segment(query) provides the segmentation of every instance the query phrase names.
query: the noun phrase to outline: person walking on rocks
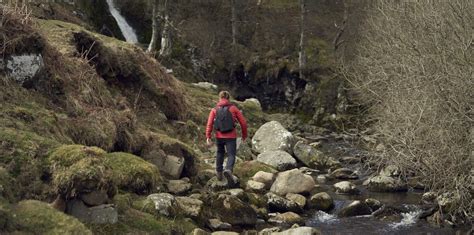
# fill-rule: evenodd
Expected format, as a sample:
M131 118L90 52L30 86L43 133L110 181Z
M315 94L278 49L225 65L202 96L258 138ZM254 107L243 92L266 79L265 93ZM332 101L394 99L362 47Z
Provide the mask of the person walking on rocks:
M232 173L236 158L237 144L237 140L236 121L240 124L242 132L242 143L247 139L247 124L243 115L239 109L229 101L230 99L230 93L227 91L221 91L219 94L219 101L214 109L212 109L209 115L206 128L207 145L210 146L213 144L211 140L213 130L216 130L215 138L216 136L217 153L216 160L216 175L218 180L221 181L224 175L228 182L233 182L233 177ZM228 156L225 171L223 167L224 156L226 152Z

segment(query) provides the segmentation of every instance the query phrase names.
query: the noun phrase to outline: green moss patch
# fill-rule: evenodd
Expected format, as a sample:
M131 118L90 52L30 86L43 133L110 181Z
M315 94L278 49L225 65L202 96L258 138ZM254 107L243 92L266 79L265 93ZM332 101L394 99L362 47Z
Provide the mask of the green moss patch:
M73 217L58 211L51 207L47 203L31 200L19 202L19 204L13 208L14 222L19 232L23 232L35 234L92 234L92 232L83 224Z
M236 164L235 168L234 169L234 174L240 178L241 182L245 183L253 176L259 171L263 171L271 173L276 173L277 171L272 167L266 164L258 162L254 160L255 161L249 161L243 162Z
M154 190L158 185L161 181L161 177L158 168L154 165L134 155L126 153L117 152L115 153L111 153L106 155L107 161L107 165L112 169L113 173L113 177L119 188L141 194L150 192Z

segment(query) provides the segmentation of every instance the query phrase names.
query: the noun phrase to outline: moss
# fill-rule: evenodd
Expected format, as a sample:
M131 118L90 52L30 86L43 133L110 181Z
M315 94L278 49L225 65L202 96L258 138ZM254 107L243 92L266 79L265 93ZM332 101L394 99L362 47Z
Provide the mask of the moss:
M156 217L148 213L133 209L129 209L119 216L121 218L117 224L103 225L90 225L92 231L96 234L142 234L144 233L169 235L174 234L189 234L197 227L194 223L186 219L177 218L173 219L164 217Z
M4 231L9 232L13 230L13 216L11 212L11 207L9 204L2 200L1 196L0 199L0 231Z
M262 163L255 161L247 161L245 162L237 163L234 169L234 174L240 178L241 182L246 182L259 171L263 171L271 173L276 173L277 171L272 167L263 163Z
M92 234L92 232L83 224L73 217L58 211L51 207L47 203L31 200L19 202L19 204L13 208L14 217L14 222L19 232L23 232L37 234Z
M132 204L133 201L134 203L133 195L129 193L125 193L123 194L118 194L114 196L113 201L117 208L119 212L120 213L124 212L130 208L131 208Z
M107 154L107 163L113 171L113 177L117 183L117 186L122 189L138 193L140 194L152 192L161 181L161 177L158 168L154 165L132 154L118 152L114 153Z
M149 199L145 197L141 197L143 198L139 198L133 201L132 205L132 209L133 208L139 211L145 212L150 214L154 214L156 213L155 204Z
M2 167L0 167L0 199L1 201L3 197L3 200L9 201L11 202L14 198L13 190L14 180L10 175L6 169ZM1 228L1 224L0 226Z
M116 191L112 170L106 163L105 151L96 147L87 147L79 145L66 145L60 147L50 155L49 160L51 167L54 187L57 192L65 196L66 198L73 197L82 192L88 192L96 190L106 190L110 196L114 195Z

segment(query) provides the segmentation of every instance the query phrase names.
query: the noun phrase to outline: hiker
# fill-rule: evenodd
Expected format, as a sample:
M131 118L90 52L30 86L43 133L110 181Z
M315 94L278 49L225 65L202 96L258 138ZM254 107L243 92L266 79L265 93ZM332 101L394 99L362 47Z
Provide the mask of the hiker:
M207 145L212 146L211 135L213 130L217 131L215 135L216 139L217 150L216 163L216 175L218 180L221 181L224 175L228 182L234 182L232 174L236 156L237 145L236 141L237 137L236 125L235 124L237 120L241 126L242 134L242 143L247 139L247 124L245 119L240 110L236 106L229 102L230 98L230 93L227 91L221 91L219 94L219 101L216 107L212 109L209 115L206 129ZM225 171L223 168L224 156L227 151L228 158Z

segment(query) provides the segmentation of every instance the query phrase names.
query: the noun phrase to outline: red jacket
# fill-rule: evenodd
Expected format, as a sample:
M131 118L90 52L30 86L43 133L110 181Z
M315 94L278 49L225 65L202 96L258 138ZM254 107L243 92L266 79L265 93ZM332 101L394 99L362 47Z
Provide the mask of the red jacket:
M217 106L221 106L230 105L229 110L232 114L235 123L237 120L240 124L242 132L242 138L245 139L247 138L247 124L245 119L241 112L236 106L232 105L231 104L227 99L221 99L217 104ZM213 130L214 122L216 115L216 108L213 108L210 113L208 119L206 129L206 137L211 139L211 135ZM236 129L235 129L230 132L224 133L217 131L216 132L216 138L237 138L237 133Z

